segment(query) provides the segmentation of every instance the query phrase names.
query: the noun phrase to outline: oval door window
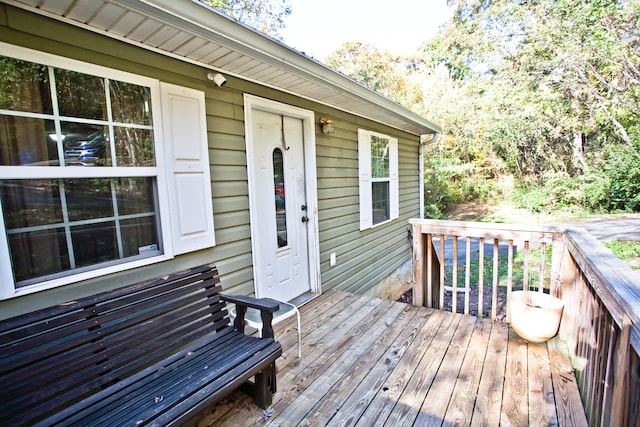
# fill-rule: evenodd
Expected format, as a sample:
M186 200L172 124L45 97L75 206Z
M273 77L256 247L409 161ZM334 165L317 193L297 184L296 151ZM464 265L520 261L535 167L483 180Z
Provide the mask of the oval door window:
M283 153L280 148L275 148L273 152L273 167L274 189L276 220L277 239L278 249L287 246L286 208L285 197L284 162Z

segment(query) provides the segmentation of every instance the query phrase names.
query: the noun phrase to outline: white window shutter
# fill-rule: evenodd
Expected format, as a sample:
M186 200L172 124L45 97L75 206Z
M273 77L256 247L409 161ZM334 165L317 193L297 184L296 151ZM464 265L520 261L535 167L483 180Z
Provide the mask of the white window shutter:
M368 132L359 128L358 133L358 147L359 169L359 191L360 225L360 230L368 229L372 227L372 187L371 164L371 134Z
M165 83L161 83L161 93L163 120L163 130L165 150L173 247L175 255L215 246L215 240L206 124L205 101L204 92Z
M390 219L395 219L399 217L399 180L398 138L390 138L390 152L389 156L390 178Z

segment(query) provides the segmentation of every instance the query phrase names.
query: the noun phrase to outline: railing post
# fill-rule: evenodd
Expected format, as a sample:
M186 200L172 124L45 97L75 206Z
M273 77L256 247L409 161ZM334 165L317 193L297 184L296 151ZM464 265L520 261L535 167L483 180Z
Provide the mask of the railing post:
M568 347L573 357L576 341L577 318L579 310L576 306L577 302L575 297L576 287L576 280L578 273L578 268L569 250L567 243L566 234L562 232L562 250L558 264L558 274L561 286L559 288L564 307L559 333L560 339L567 343Z
M621 426L628 425L629 403L630 401L628 393L629 363L630 338L632 323L631 319L625 314L623 320L617 352L618 356L616 373L614 379L614 384L610 425L615 426Z
M413 275L414 279L413 296L413 306L425 306L425 273L426 263L424 262L425 254L425 237L422 233L422 228L420 224L413 222L412 227L413 253Z

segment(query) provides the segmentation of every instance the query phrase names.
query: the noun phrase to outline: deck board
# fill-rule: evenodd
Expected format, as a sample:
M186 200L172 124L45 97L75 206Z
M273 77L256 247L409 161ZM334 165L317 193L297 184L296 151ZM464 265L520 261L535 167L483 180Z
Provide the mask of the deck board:
M393 426L462 425L539 425L582 426L586 421L579 397L573 372L569 367L564 345L556 338L547 344L530 344L520 338L504 324L461 315L336 291L330 291L301 307L302 325L302 359L297 358L297 334L295 321L291 319L275 325L276 338L283 344L283 356L277 361L278 391L274 396L271 416L263 421L263 411L254 405L249 397L237 391L203 413L197 425L201 427L249 425L291 426L296 425L362 426L383 425Z

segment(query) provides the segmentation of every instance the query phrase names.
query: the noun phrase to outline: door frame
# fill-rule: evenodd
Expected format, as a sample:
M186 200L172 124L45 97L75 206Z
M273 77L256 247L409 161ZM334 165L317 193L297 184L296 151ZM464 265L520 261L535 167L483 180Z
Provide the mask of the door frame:
M259 254L255 236L257 231L254 225L259 223L259 212L256 196L255 184L257 179L253 167L254 161L252 124L253 118L253 111L263 111L302 120L305 179L305 188L307 204L307 215L309 219L307 226L307 232L310 291L314 294L321 294L320 256L319 241L317 188L316 161L315 115L312 111L244 93L245 134L247 165L249 202L252 254L253 265L260 265L257 261ZM254 286L256 297L261 297L258 287L258 274L256 268L253 268Z

